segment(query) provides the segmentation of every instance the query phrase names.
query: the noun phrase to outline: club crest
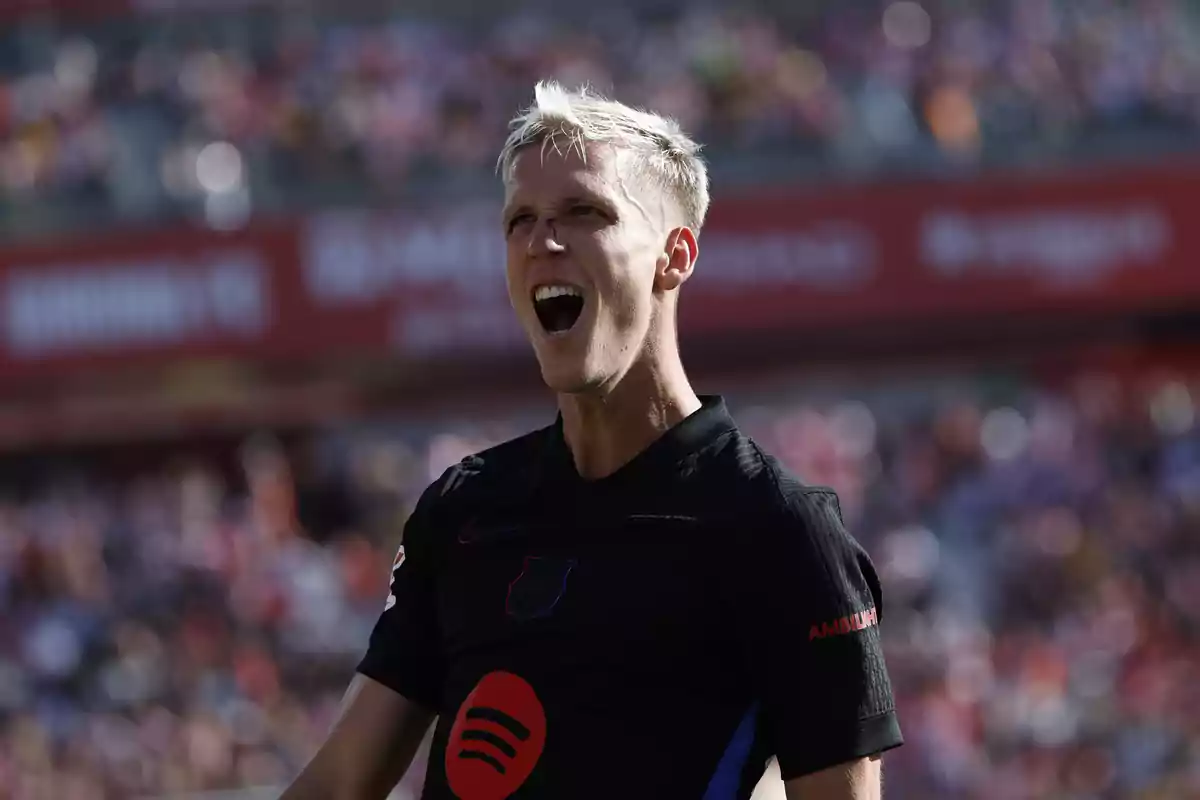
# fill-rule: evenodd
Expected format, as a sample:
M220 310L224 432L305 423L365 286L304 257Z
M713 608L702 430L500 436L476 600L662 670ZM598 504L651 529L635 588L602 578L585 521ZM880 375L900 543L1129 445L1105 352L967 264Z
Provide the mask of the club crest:
M552 613L566 592L569 575L578 563L575 559L530 556L525 559L522 571L509 587L505 609L509 617L522 621L536 619L547 616Z

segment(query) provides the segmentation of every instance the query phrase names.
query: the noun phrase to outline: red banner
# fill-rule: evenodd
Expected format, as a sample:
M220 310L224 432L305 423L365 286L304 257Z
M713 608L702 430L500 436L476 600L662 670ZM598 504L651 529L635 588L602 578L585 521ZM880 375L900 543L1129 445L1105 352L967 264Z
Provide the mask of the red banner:
M1200 194L1200 167L1176 167L1081 175L950 183L767 192L718 201L701 239L701 256L694 279L684 288L681 317L685 337L879 326L976 320L1018 313L1133 312L1200 304L1200 227L1191 222ZM173 360L190 357L305 358L377 351L412 360L475 358L524 346L504 293L503 249L493 207L456 207L439 210L337 213L230 234L193 230L122 236L0 252L0 378L22 377L37 371Z
M685 298L687 326L693 330L761 325L767 327L977 319L982 315L1034 312L1138 311L1200 301L1200 230L1190 222L1200 168L1191 166L1040 178L1012 178L956 183L932 183L760 195L714 209L712 237L706 234L695 286L704 285L703 299Z

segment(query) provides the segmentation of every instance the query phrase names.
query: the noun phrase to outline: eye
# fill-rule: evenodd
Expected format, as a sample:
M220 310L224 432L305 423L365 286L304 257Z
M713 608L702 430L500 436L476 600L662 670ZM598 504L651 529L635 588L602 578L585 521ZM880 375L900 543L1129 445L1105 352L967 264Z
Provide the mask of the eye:
M569 212L571 216L584 217L595 215L599 215L601 212L597 207L587 204L576 204L570 207Z
M517 214L510 218L507 224L506 230L510 234L520 225L524 225L530 223L533 219L533 215L527 212L523 212Z

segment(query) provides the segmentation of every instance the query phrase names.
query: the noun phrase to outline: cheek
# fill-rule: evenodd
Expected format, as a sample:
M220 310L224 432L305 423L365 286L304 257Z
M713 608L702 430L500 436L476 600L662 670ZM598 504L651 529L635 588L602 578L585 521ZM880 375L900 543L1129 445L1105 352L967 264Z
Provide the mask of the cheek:
M612 276L614 281L619 287L622 294L630 305L640 307L649 305L654 286L656 268L654 251L640 242L626 242L622 245L610 248L608 253L609 263L613 265Z
M647 326L651 311L655 269L653 251L644 238L631 233L628 229L613 228L580 237L573 242L571 250L589 267L588 271L595 282L605 307L603 314L616 329L637 331Z
M514 253L513 249L510 245L507 252L505 268L505 280L508 293L511 299L515 302L521 293L523 284L521 278L522 274L521 261L520 257Z
M609 274L612 281L609 294L618 326L625 328L642 328L650 314L652 304L651 299L653 288L653 271L636 262L618 263L617 267Z

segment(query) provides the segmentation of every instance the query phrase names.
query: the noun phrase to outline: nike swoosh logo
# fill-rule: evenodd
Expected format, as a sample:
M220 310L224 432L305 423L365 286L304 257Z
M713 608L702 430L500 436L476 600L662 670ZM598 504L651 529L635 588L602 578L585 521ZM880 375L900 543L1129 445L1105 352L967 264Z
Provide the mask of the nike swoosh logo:
M525 532L525 528L521 526L506 526L481 528L470 522L459 530L457 539L460 544L468 545L512 537Z

